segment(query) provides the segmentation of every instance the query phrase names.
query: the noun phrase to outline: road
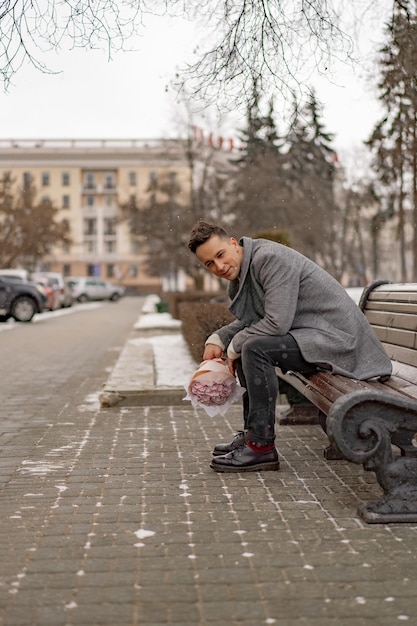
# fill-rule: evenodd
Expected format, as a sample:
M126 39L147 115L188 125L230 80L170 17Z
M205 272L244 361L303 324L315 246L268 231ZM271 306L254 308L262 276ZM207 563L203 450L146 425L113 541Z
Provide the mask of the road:
M144 298L127 297L117 302L89 303L35 316L33 322L25 324L16 323L12 320L0 325L0 383L1 395L0 418L0 441L1 449L23 429L27 430L27 445L35 438L42 435L43 430L60 415L71 407L80 410L87 405L98 405L98 394L116 361L129 333L138 317ZM16 467L10 466L4 475L5 467L3 462L0 480L3 485L8 478L8 471L13 472ZM19 466L22 459L16 458L14 465Z

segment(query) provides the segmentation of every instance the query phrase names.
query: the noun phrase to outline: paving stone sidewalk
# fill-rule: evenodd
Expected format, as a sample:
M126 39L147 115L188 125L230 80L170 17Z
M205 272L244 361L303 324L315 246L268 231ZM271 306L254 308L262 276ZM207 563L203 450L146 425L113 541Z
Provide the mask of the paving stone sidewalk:
M357 517L357 504L381 495L373 475L360 467L343 461L326 462L322 453L328 441L318 426L279 425L277 443L282 462L280 471L229 475L214 473L209 467L212 445L230 438L240 425L240 408L235 405L226 414L212 418L186 403L102 406L96 397L80 411L66 405L51 427L38 433L32 428L25 460L3 488L1 507L1 541L0 625L5 626L159 626L170 624L181 626L302 626L392 626L401 623L417 625L417 525L366 525ZM9 455L17 452L11 444Z

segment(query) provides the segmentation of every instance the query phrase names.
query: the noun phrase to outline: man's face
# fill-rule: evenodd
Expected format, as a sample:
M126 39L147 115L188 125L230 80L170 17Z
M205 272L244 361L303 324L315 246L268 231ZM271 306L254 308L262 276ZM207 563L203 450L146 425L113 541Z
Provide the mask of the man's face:
M243 255L243 250L235 238L221 238L217 235L213 235L212 237L198 247L195 254L207 269L216 276L230 280L237 279L240 273Z

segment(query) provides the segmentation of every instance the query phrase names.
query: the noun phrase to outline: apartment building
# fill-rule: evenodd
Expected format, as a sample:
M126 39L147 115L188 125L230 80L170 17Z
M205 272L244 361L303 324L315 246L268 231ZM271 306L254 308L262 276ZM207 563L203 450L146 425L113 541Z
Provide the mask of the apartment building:
M183 206L189 204L191 191L190 170L186 155L186 143L182 140L119 140L111 139L94 140L76 139L28 140L0 140L0 177L10 171L17 194L24 185L32 184L36 192L36 200L48 197L59 210L58 218L69 223L72 245L56 247L42 262L40 269L60 272L68 276L98 276L144 292L161 288L161 279L147 274L147 243L138 233L134 234L121 208L129 203L142 208L149 202L150 189L158 195L159 181L175 179L179 191L176 201Z

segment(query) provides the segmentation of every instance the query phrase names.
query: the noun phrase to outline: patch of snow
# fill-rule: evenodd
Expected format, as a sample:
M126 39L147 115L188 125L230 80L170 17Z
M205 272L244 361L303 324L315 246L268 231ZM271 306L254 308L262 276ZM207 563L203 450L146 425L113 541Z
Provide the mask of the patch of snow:
M172 330L170 329L176 330L180 328L182 324L180 320L174 319L170 314L165 312L166 313L160 313L141 315L140 317L134 326L134 329L138 330L167 329Z
M154 353L154 362L156 373L156 383L158 387L182 387L189 382L196 369L196 364L189 352L183 336L179 333L174 335L168 335L154 336L149 339L152 345Z
M19 469L16 471L26 474L31 474L39 476L44 476L50 473L64 468L63 464L57 464L44 461L35 461L23 460L21 464L26 467L17 468Z
M154 531L149 531L144 529L140 529L134 533L138 539L142 539L150 537L156 534L155 533Z
M78 607L77 603L74 601L72 601L68 603L64 606L65 610L70 610Z
M156 313L157 309L156 310L156 306L161 300L159 296L155 294L150 294L152 295L147 296L143 305L141 312L143 314L149 314Z

